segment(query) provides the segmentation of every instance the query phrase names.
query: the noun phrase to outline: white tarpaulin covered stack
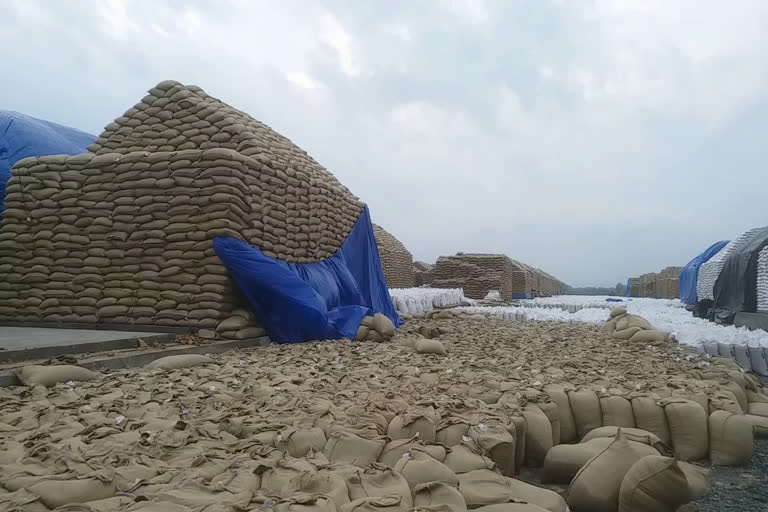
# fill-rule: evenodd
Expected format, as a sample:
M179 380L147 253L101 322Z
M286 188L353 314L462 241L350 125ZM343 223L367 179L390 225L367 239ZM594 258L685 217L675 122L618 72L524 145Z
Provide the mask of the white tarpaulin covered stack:
M761 228L753 228L741 234L736 238L730 242L720 251L708 261L700 266L697 283L697 294L699 300L714 300L714 287L718 277L728 257L750 241L759 230Z

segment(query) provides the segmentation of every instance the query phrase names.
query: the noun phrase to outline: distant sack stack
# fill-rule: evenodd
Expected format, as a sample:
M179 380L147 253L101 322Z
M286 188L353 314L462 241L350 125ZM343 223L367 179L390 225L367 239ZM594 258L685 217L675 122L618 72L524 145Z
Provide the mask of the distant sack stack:
M508 300L519 290L515 286L515 271L523 271L513 263L511 259L504 255L494 254L468 254L460 253L454 256L439 257L432 272L432 286L440 288L463 288L465 296L475 299L483 299L490 290L498 290L502 298Z
M414 272L412 255L400 241L391 234L378 225L374 224L373 228L382 268L387 284L388 288L409 288L414 286Z
M295 263L319 261L337 252L363 210L363 204L305 152L267 126L195 88L170 81L158 84L144 99L108 126L97 141L88 148L91 153L25 159L17 163L7 187L6 211L0 234L0 320L28 321L149 324L214 327L226 319L235 324L236 299L225 268L214 252L211 239L216 236L236 237L260 248L268 256ZM239 329L247 328L247 321L237 321Z

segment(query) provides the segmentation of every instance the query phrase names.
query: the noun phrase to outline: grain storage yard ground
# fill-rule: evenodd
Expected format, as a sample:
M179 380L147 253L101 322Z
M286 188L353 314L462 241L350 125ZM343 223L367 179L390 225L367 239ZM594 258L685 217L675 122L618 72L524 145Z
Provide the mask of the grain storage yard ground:
M12 495L15 503L31 502L26 510L44 510L65 503L67 494L88 496L90 510L139 509L149 502L181 505L172 510L225 510L234 504L245 510L261 506L267 497L322 491L344 504L347 494L335 487L347 481L352 499L365 493L351 489L352 463L363 467L375 461L395 466L413 445L405 441L393 444L383 437L408 437L409 428L397 423L396 416L427 419L432 431L421 439L447 444L485 442L524 411L526 403L543 401L542 391L548 383L569 383L580 389L588 388L606 396L648 392L688 396L707 391L711 385L700 380L708 364L703 357L689 354L674 345L636 345L611 339L591 325L535 322L517 323L491 318L457 318L434 320L409 320L390 343L332 341L267 347L212 356L214 363L176 370L121 370L103 374L98 380L57 385L0 389L0 484L15 494L0 493L0 505ZM760 442L753 466L716 471L715 496L706 498L689 510L715 511L737 504L741 510L752 510L744 485L765 479L766 446ZM419 332L439 337L448 355L415 353L408 343ZM501 469L509 475L519 467L519 459L513 467Z

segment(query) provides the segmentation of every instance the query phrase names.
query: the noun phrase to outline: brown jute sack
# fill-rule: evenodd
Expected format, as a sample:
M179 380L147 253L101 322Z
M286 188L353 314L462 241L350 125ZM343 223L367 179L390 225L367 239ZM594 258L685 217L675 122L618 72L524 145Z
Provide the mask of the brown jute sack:
M642 328L635 326L636 327L631 327L621 330L616 330L612 335L613 339L624 340L629 340L634 335L638 332L642 331Z
M408 482L412 491L419 484L431 482L442 482L454 486L458 486L458 480L457 476L450 468L436 460L424 452L418 451L413 451L410 456L402 457L395 466L395 470L403 475Z
M58 383L72 381L90 381L98 378L97 374L85 368L71 365L53 365L49 366L35 365L28 365L21 368L17 374L18 379L25 385L29 386L38 385L42 385L48 387L54 386Z
M515 448L514 471L515 475L519 473L523 468L525 457L525 444L524 440L527 436L527 423L522 415L513 415L510 419L511 427L514 427ZM520 439L520 443L516 441ZM510 477L514 475L506 475Z
M488 505L504 503L509 501L511 497L510 490L507 484L506 478L491 470L477 470L458 475L459 482L458 489L464 498L468 508L473 509Z
M317 472L307 471L303 472L299 478L299 491L311 495L324 495L330 497L339 508L349 502L350 500L347 484L344 478L335 472L328 470L322 470Z
M47 480L31 485L28 490L39 497L42 502L48 507L52 509L68 504L81 503L108 498L113 496L115 492L114 484L103 481L97 478L82 478L84 479L60 480Z
M532 467L540 467L543 463L545 457L547 453L553 446L552 433L552 428L548 418L540 408L533 404L527 404L522 412L527 424L527 434L525 438L525 464Z
M404 414L396 416L390 423L387 429L387 435L392 439L408 439L416 436L420 441L425 442L435 441L436 437L436 424L437 416L434 410L430 409L424 412Z
M390 467L394 467L401 457L412 450L416 446L418 446L418 437L415 436L409 439L396 439L387 443L384 447L379 457L378 462Z
M723 411L716 411L709 415L709 454L712 465L719 466L738 466L748 464L752 457L753 449L754 428L751 422L742 415Z
M605 426L592 431L580 442L584 443L596 438L615 438L620 430L626 439L631 442L635 442L645 444L654 448L662 455L671 455L671 448L661 441L659 437L652 433L641 429L633 428L623 428L612 426Z
M412 508L404 502L405 498L402 496L396 496L377 497L361 498L343 506L339 512L407 512Z
M318 495L314 496L306 494L299 494L292 497L280 499L274 506L275 512L337 512L337 508L333 500L327 496Z
M707 476L709 472L707 468L700 466L680 461L677 462L679 466L685 474L688 484L693 496L693 499L697 499L705 495L709 489L708 480Z
M653 433L664 443L669 444L671 440L671 436L668 423L662 406L658 404L656 400L650 397L636 397L631 400L632 406L637 428Z
M553 401L540 401L535 404L547 417L550 423L552 432L552 444L556 445L560 444L560 419L559 406Z
M394 325L390 319L385 315L381 313L376 313L373 318L371 325L371 327L382 335L386 339L391 338L395 333L395 329Z
M708 421L707 414L700 404L690 400L674 398L666 398L659 403L663 405L670 431L672 448L681 460L688 461L706 458L709 451Z
M653 455L644 457L635 463L626 474L621 484L619 496L619 512L674 512L683 505L693 500L693 495L691 491L685 474L678 464L676 459Z
M410 508L412 504L411 493L412 489L405 477L391 468L374 464L364 470L358 469L346 474L345 479L351 501L369 497L382 497L395 495L403 497L403 504Z
M600 404L602 416L602 422L603 426L607 426L628 427L632 428L636 425L631 402L622 396L608 396L600 398Z
M602 426L602 415L600 405L600 400L595 392L588 390L582 390L578 391L569 391L568 396L576 427L578 439L583 438L589 431Z
M544 391L557 406L559 418L559 425L560 429L559 440L555 445L562 443L569 443L577 441L577 434L575 422L568 397L564 387L557 385L548 385L544 387Z
M603 324L600 328L600 332L606 334L612 334L616 329L617 325L617 321L614 317Z
M511 501L506 503L496 504L486 506L475 509L478 512L546 512L546 509L533 504Z
M620 432L608 447L589 461L575 476L568 490L566 499L568 506L576 512L613 512L617 510L621 484L626 474L634 464L646 455L635 449Z
M465 444L459 444L451 448L445 459L444 464L449 467L452 471L458 475L472 471L486 469L493 469L495 465L493 461L486 457L474 451L470 447Z
M491 425L479 424L469 428L469 436L488 456L497 466L500 472L506 476L512 476L515 474L516 460L516 439L510 431L499 425Z
M668 333L660 330L651 329L649 330L642 330L632 335L629 340L633 343L662 343L667 341L668 337Z
M578 444L563 444L555 446L548 452L545 458L542 470L542 482L546 483L569 484L573 478L584 465L592 458L609 446L613 440L612 438L599 438Z
M439 340L433 339L418 339L414 344L414 348L416 352L421 353L429 354L446 355L446 351L444 346Z
M748 415L744 415L744 420L748 421L753 427L755 436L759 438L764 438L768 437L768 418L761 416L752 415L746 414Z
M750 415L760 416L764 417L768 417L768 403L755 402L755 403L748 403L747 413Z
M215 363L215 361L208 356L197 354L185 354L183 355L167 356L155 360L145 365L145 368L150 369L158 369L171 370L191 367L199 365Z
M385 444L384 439L365 439L351 432L335 431L329 435L324 451L325 456L332 462L353 464L362 467L366 467L370 464L377 461L380 454Z
M551 490L538 487L516 479L511 478L507 478L507 484L510 490L511 497L516 500L522 501L539 506L551 512L566 512L566 502L559 494Z
M327 440L324 431L317 427L302 429L287 428L277 434L274 443L276 448L283 450L293 457L304 457L311 449L320 452L325 448Z
M617 307L611 309L609 316L612 319L627 314L627 309L624 307Z
M451 486L442 482L427 482L429 483L420 484L415 487L413 495L413 506L417 508L424 507L433 507L441 505L447 505L452 512L467 512L467 505L462 495L455 486Z

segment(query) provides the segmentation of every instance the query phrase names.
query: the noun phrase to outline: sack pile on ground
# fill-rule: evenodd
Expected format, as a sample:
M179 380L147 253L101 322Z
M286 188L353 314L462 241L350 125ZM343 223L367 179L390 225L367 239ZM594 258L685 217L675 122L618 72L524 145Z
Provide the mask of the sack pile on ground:
M374 224L373 229L382 269L388 288L410 288L414 286L414 269L412 255L400 241L391 234L379 226Z
M601 327L601 332L611 335L614 339L621 340L628 340L631 342L654 343L666 343L669 339L669 333L654 328L647 320L640 316L627 313L626 308L620 307L615 308L611 311L609 320Z
M473 299L482 299L492 290L498 290L503 300L509 300L516 294L529 294L533 288L533 276L514 263L508 256L497 254L470 254L460 253L454 256L440 256L431 272L432 286L440 288L462 288L466 296Z
M709 260L700 266L697 278L697 292L698 300L714 300L714 286L726 261L730 255L737 251L751 240L761 228L753 228L742 233L723 247L722 249Z
M413 263L414 281L414 286L417 287L428 285L431 285L432 277L431 273L434 266L424 262L416 261Z
M585 324L509 323L490 317L442 311L405 323L391 343L353 343L338 341L275 346L211 357L157 362L147 369L112 371L95 379L0 389L0 487L0 508L43 510L73 503L86 503L86 510L108 511L125 509L178 510L272 507L297 512L446 510L484 509L564 512L566 503L557 493L516 480L523 465L540 465L572 486L566 497L575 512L603 510L607 503L623 510L674 510L675 500L690 501L703 487L701 471L684 463L708 457L720 463L744 463L751 453L751 426L768 420L768 395L754 376L737 371L734 361L682 353L675 344L655 345L616 340ZM403 339L440 341L448 355L415 352ZM621 453L622 470L601 481L617 453ZM51 367L55 379L68 379L73 369ZM666 480L679 483L677 497L666 495ZM745 396L749 415L735 412Z
M99 323L124 323L215 327L235 314L236 304L227 272L212 249L213 236L234 236L261 248L265 254L289 262L311 262L327 258L337 251L362 212L363 204L306 153L272 129L195 88L168 81L158 84L144 99L110 124L85 155L27 158L18 162L8 183L5 212L0 237L0 320ZM254 327L252 321L241 328Z

